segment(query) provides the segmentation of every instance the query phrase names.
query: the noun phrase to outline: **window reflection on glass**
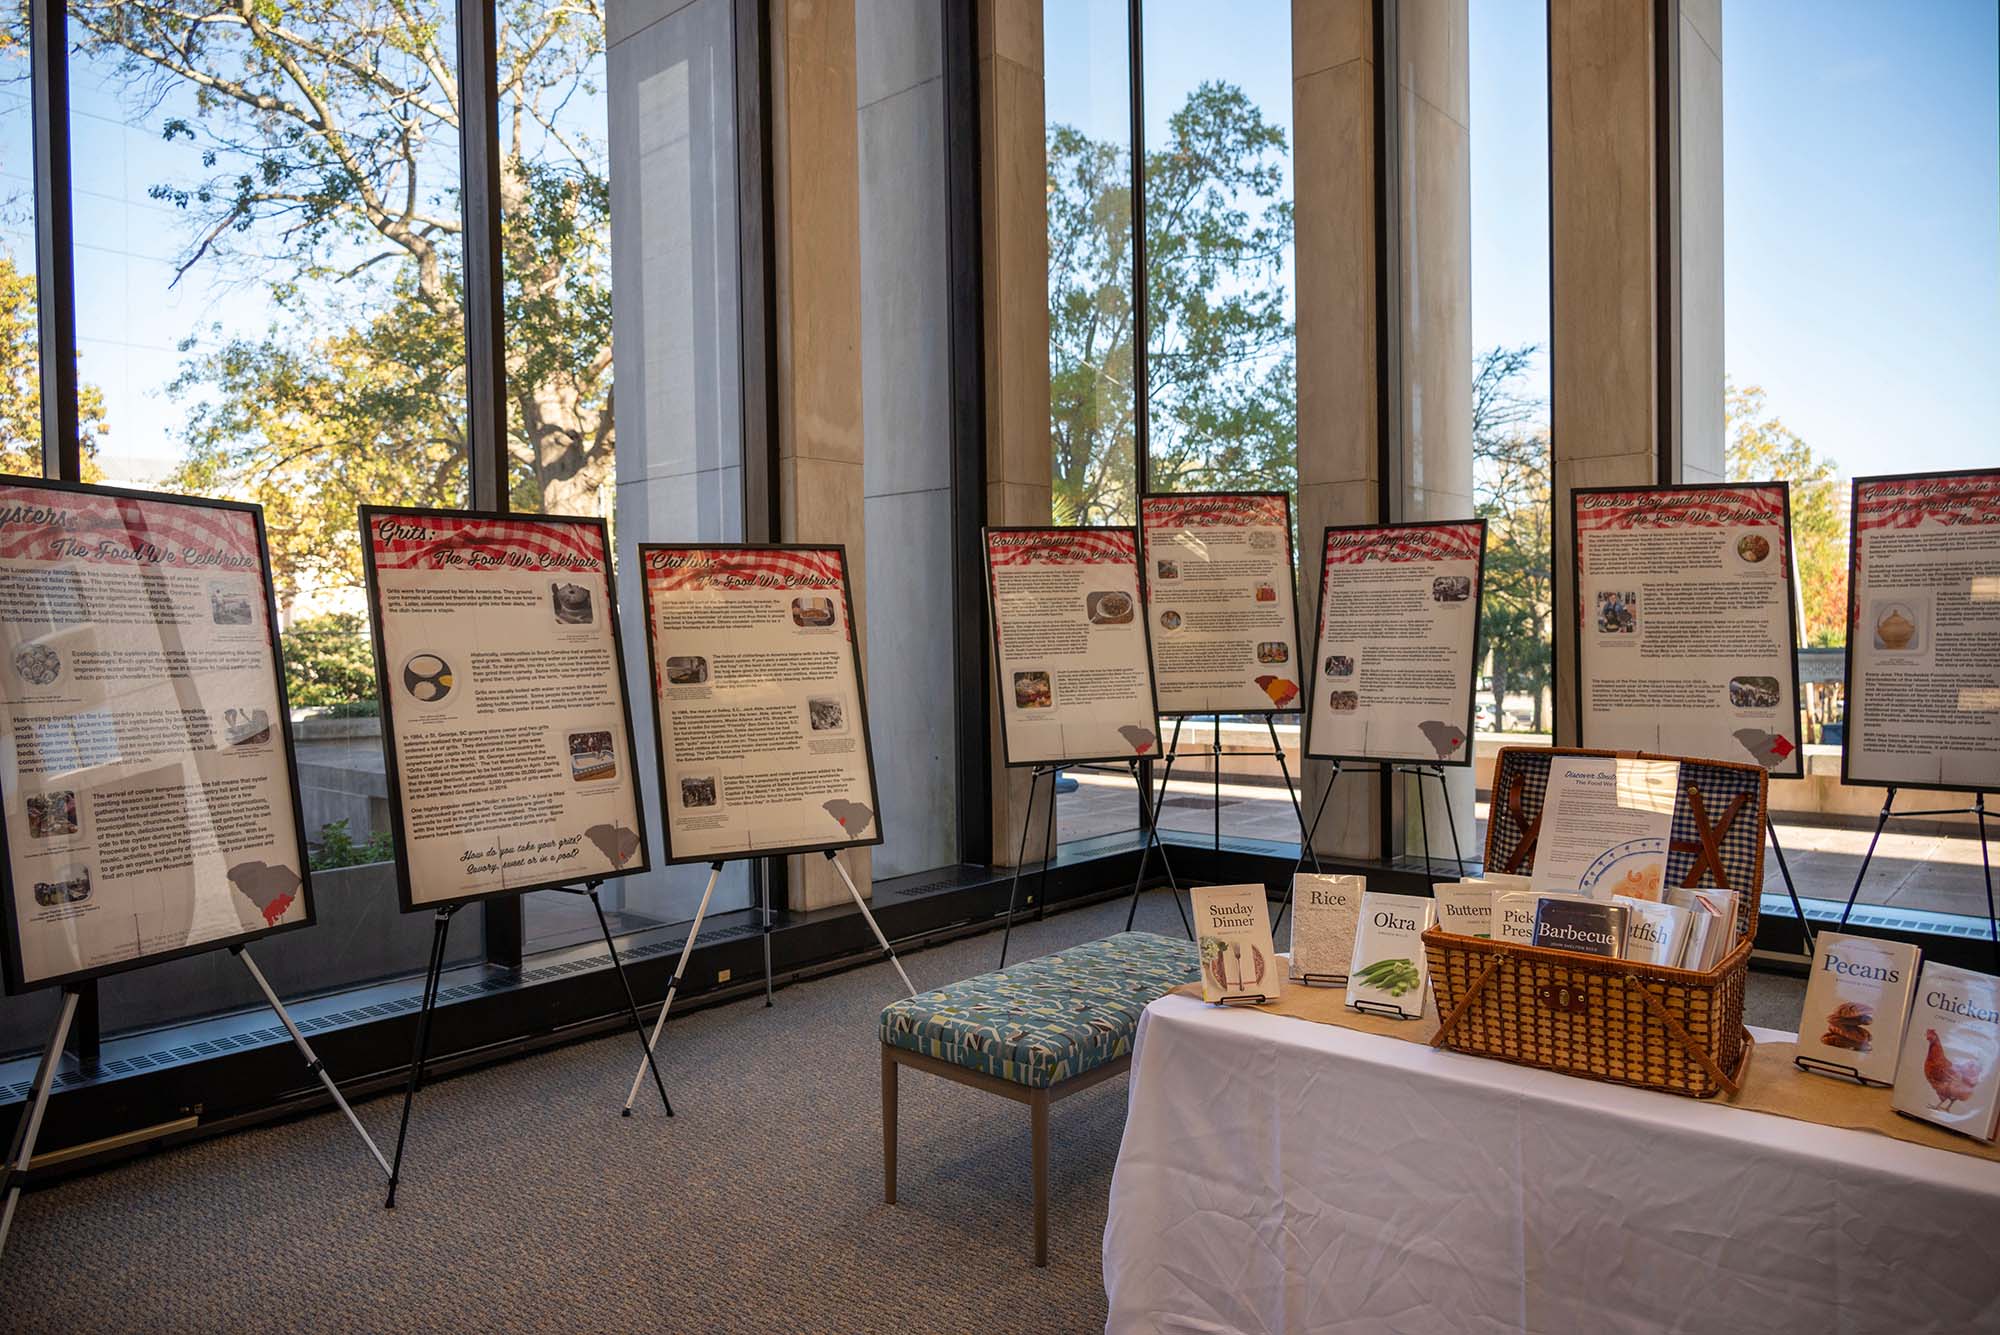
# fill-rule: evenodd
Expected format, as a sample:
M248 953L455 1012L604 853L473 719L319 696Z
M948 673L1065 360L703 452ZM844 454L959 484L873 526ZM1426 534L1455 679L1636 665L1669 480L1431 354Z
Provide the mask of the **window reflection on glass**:
M421 969L429 924L395 914L391 846L356 520L360 502L463 505L467 495L458 81L453 6L443 1L330 0L303 6L188 9L151 0L105 0L68 6L78 354L88 478L118 485L255 501L265 508L308 837L316 870L328 874L314 950L273 942L264 964L295 991ZM154 1024L251 1000L194 960L120 976L104 985L106 1028ZM476 955L477 932L460 927L452 957Z
M1864 837L1826 825L1819 811L1874 815L1882 790L1838 788L1843 723L1850 487L1852 477L1992 466L2000 399L2000 50L2000 12L1983 3L1890 7L1802 0L1748 0L1723 6L1718 51L1692 54L1721 64L1724 427L1728 476L1740 480L1788 479L1802 626L1800 672L1808 773L1815 788L1807 813L1777 819L1801 893L1844 899L1859 874ZM1969 815L1888 824L1859 893L1861 904L1975 916L1983 935L1986 903L1979 842ZM1898 807L1945 808L1966 804L1936 792L1925 802L1898 797ZM1784 791L1805 785L1773 785L1774 806L1791 805Z

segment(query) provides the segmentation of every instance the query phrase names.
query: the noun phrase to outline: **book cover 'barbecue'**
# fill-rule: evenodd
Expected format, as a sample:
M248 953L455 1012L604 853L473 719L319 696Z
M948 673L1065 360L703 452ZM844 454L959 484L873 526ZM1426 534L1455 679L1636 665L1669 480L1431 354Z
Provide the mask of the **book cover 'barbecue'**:
M1191 893L1201 963L1204 1000L1211 1003L1247 998L1274 1000L1280 995L1283 972L1278 966L1271 933L1265 887L1261 884L1196 888Z

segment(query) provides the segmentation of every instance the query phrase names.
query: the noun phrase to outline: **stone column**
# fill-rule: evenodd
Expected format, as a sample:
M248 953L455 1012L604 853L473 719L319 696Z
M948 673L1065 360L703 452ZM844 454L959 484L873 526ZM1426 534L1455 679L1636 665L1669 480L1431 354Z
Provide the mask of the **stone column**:
M1454 520L1473 517L1471 378L1469 23L1467 0L1406 0L1398 6L1397 72L1399 173L1398 198L1402 404L1399 473L1392 481L1391 516L1401 521ZM1404 779L1401 852L1422 852L1426 828L1433 858L1452 856L1455 820L1457 847L1469 858L1475 856L1475 780L1471 767L1445 769L1450 799L1434 780Z
M864 517L859 190L854 0L773 0L771 14L774 237L778 411L776 424L780 530L787 542L845 543L858 642L864 625ZM812 855L790 859L790 903L808 909L848 902L846 888L823 857ZM868 894L872 861L865 849L841 854L858 888Z
M1721 0L1680 0L1678 17L1679 121L1679 264L1677 288L1681 349L1679 481L1710 482L1726 479L1724 427L1725 394L1723 196L1723 124Z
M1310 639L1316 626L1322 532L1328 525L1374 522L1380 507L1376 381L1374 86L1370 0L1294 0L1293 13L1297 428L1302 639ZM1318 828L1316 846L1322 854L1371 859L1384 855L1377 814L1380 784L1372 767L1356 767L1341 777ZM1305 762L1303 799L1308 820L1318 806L1332 770L1325 762Z
M1042 525L1051 522L1052 461L1049 428L1049 335L1043 31L1042 0L979 0L979 70L986 421L986 521L993 525ZM999 732L1001 710L997 692L992 695L992 857L997 865L1015 863L1026 826L1026 861L1040 861L1051 786L1044 781L1032 812L1028 810L1028 771L1006 769Z
M1576 743L1574 546L1570 526L1570 493L1576 486L1652 484L1657 481L1658 355L1657 341L1653 6L1624 0L1552 0L1549 16L1552 265L1552 438L1554 446L1556 741Z

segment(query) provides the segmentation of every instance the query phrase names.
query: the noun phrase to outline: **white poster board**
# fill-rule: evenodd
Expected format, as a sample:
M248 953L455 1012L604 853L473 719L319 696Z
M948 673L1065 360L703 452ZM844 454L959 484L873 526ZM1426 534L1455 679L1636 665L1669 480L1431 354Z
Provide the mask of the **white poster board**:
M1843 781L1853 784L1986 792L2000 791L2000 471L1982 470L1854 479L1851 519Z
M1313 758L1468 766L1473 760L1473 702L1486 529L1485 520L1328 527L1324 537L1306 751Z
M648 865L607 535L602 519L363 506L361 514L390 800L398 826L397 863L403 911L638 873Z
M1269 714L1303 709L1289 494L1279 493L1174 493L1141 497L1144 573L1156 694L1161 714Z
M841 546L705 545L640 545L668 862L675 863L833 850L882 843L879 808L844 550Z
M1158 726L1146 613L1141 597L1136 530L1129 527L1081 528L986 528L989 612L1001 708L1003 749L1007 766L1129 761L1158 753Z
M1576 582L1577 693L1580 746L1760 764L1775 778L1803 775L1798 706L1796 631L1787 483L1762 483L1578 489L1572 495Z
M0 483L0 699L10 750L4 767L5 979L9 993L70 982L250 940L313 921L261 511L257 506L64 484L10 480Z

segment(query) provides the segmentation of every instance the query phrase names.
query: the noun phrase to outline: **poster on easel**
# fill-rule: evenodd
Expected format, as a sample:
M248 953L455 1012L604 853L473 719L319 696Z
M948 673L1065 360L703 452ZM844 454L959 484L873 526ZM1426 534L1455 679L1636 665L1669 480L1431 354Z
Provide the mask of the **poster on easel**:
M4 768L5 982L8 993L75 982L311 925L313 914L262 513L256 505L24 479L0 482L0 705L12 753Z
M1296 712L1303 708L1289 493L1173 493L1142 496L1143 582L1159 711L1162 715L1211 714L1251 715Z
M364 506L360 514L390 803L398 828L395 857L404 912L636 874L649 867L606 526L598 518Z
M1136 529L1128 527L1018 527L984 529L989 615L1001 708L1004 763L1013 767L1128 762L1158 754L1158 707L1152 669L1149 616L1142 599ZM1162 628L1178 623L1180 613L1161 611Z
M1855 478L1852 493L1846 672L1846 726L1842 782L1859 785L1984 792L2000 791L2000 469Z
M881 844L880 811L844 546L836 545L643 545L639 547L668 863L820 852Z
M1484 519L1328 527L1325 531L1305 753L1319 759L1469 767L1473 758L1473 704L1486 532Z
M1577 489L1572 495L1576 587L1575 637L1580 746L1761 764L1775 779L1803 776L1797 671L1797 620L1786 482Z

